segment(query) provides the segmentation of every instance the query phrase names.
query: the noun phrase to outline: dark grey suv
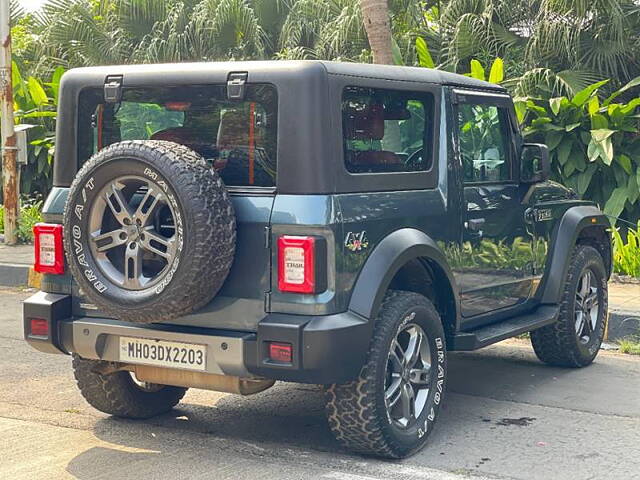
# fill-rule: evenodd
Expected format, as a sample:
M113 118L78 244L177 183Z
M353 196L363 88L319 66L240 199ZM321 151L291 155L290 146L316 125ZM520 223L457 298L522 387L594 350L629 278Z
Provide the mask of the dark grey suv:
M45 203L45 223L35 227L37 270L43 273L42 290L24 302L25 339L42 352L71 354L78 386L89 403L101 411L122 417L145 418L171 410L190 386L248 395L260 392L278 380L325 384L328 423L340 442L357 451L394 458L406 456L422 447L433 427L445 393L448 351L477 349L529 330L536 354L544 363L577 368L592 363L602 342L607 312L607 280L612 268L607 218L593 204L578 199L571 190L550 181L547 147L523 143L509 95L499 86L429 69L315 62L250 62L98 67L71 70L61 84L53 190Z

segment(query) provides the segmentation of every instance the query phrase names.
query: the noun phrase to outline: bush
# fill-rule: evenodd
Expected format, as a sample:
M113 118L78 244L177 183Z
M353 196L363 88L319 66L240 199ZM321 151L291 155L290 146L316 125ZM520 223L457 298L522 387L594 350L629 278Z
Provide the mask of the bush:
M551 98L516 98L516 110L525 127L524 132L526 140L544 143L549 147L553 178L575 190L580 197L594 201L613 219L620 216L634 222L640 218L640 125L636 113L640 103L640 98L634 98L625 103L614 102L624 93L640 84L640 76L602 101L598 98L598 91L609 81L604 81L593 84L569 98L564 96Z
M640 278L640 221L636 229L627 229L627 241L625 243L618 229L613 230L614 262L614 271L619 274L628 275Z
M19 220L18 219L17 233L18 241L22 243L31 243L33 240L33 228L36 223L43 221L42 216L42 209L43 201L40 199L26 199L21 208ZM0 233L4 233L4 207L0 204Z

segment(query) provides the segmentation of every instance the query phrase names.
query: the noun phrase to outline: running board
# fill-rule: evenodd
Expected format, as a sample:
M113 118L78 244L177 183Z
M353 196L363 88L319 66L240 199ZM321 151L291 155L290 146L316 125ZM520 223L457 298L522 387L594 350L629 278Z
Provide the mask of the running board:
M448 348L450 350L466 351L478 349L517 335L543 327L556 321L559 313L559 306L555 305L543 305L538 307L535 311L531 313L510 318L495 324L480 327L474 330L459 333L450 338Z

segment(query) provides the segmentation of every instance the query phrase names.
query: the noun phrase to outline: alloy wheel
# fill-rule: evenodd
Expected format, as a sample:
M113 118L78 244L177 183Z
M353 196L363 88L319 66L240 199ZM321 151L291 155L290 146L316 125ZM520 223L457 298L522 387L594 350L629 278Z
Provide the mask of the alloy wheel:
M113 283L128 290L139 290L151 287L162 279L176 257L175 227L174 223L175 213L172 205L159 185L151 180L136 176L123 176L112 181L103 188L91 209L89 221L90 237L90 249L102 273Z
M411 427L424 409L429 394L431 379L431 353L428 338L423 329L418 324L408 324L401 329L392 342L387 364L385 388L385 404L388 416L392 423L398 427L404 429Z
M583 272L578 283L575 299L575 331L580 341L585 344L589 342L596 329L600 311L598 285L596 277L591 269L588 269Z

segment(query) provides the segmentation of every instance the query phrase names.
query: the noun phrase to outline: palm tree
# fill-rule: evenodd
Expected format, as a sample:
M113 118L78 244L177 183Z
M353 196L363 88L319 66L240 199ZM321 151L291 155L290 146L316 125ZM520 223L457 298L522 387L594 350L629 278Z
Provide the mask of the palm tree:
M360 0L360 6L362 13L364 24L372 54L374 63L385 64L393 64L392 37L391 33L389 9L386 0Z
M530 2L506 2L502 0L449 0L445 5L439 20L442 43L447 46L442 50L441 65L454 69L465 68L472 57L487 61L499 56L506 59L511 76L520 76L528 72L530 82L543 81L545 77L578 89L601 78L612 78L623 84L640 74L640 6L636 0L534 0ZM549 72L555 72L559 75L555 78Z

